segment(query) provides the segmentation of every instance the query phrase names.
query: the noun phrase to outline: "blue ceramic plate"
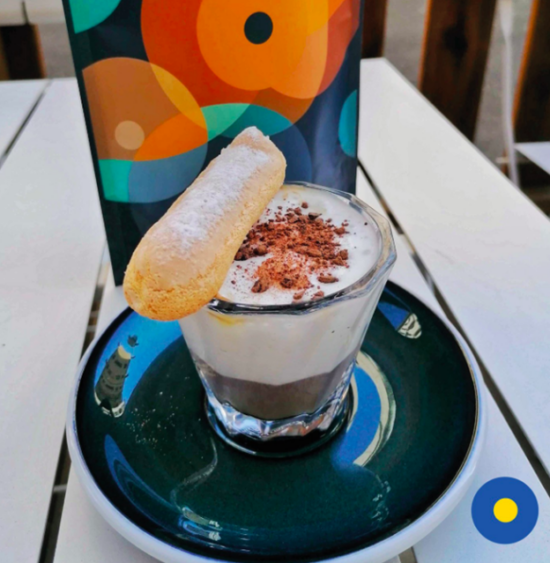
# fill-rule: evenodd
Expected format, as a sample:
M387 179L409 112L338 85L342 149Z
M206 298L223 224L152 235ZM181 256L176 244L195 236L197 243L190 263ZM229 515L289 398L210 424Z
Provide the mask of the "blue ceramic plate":
M218 439L206 420L202 387L177 323L164 323L148 320L128 310L122 313L91 347L83 360L69 411L68 436L72 462L94 505L119 532L150 554L166 562L202 561L209 558L233 561L314 561L343 556L345 561L384 561L415 543L444 519L468 488L480 452L484 415L480 382L475 362L455 330L409 293L390 283L384 292L359 356L352 383L351 410L343 429L329 443L305 455L286 459L262 459L241 453Z

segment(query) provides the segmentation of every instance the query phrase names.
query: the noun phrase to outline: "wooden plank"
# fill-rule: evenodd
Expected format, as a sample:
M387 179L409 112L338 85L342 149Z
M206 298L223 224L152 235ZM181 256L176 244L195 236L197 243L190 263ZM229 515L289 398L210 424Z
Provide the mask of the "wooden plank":
M534 0L532 5L528 30L517 86L514 117L516 138L517 142L550 141L550 0Z
M0 540L2 561L18 563L35 563L39 557L63 433L66 408L71 385L81 352L105 237L95 187L95 182L76 80L63 80L52 84L0 171L0 359L2 390L0 400Z
M36 26L26 24L13 26L0 27L0 40L2 44L2 55L4 59L3 65L7 68L10 79L29 79L44 78L46 75L46 69L38 30Z
M524 143L550 141L550 0L534 0L532 4L526 41L520 69L516 94L514 113L514 121L516 140ZM530 163L524 163L519 165L522 189L527 187L526 191L545 213L550 213L549 177Z
M362 50L362 58L370 58L382 56L384 46L387 8L387 0L364 0L363 25Z
M383 195L389 207L426 266L446 301L496 383L546 468L550 469L550 429L547 418L550 390L548 374L550 355L547 339L550 328L550 221L520 192L470 143L439 114L390 64L383 60L362 61L362 93L360 119L359 157Z
M3 156L15 137L19 132L24 122L47 85L47 81L37 80L30 81L6 82L0 84L0 165Z
M6 59L3 45L1 41L0 42L0 81L5 81L9 79L9 72Z
M428 0L419 78L419 89L454 125L470 139L473 139L487 60L496 0Z
M550 178L549 181L545 186L532 186L524 187L522 184L522 191L540 208L542 212L549 216L550 216Z

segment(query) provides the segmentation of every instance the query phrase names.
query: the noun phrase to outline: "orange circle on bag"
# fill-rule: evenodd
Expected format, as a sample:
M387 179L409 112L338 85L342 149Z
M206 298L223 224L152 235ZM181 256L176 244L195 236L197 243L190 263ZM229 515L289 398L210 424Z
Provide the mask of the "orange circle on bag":
M306 44L308 29L309 2L296 2L296 0L279 0L275 2L267 0L242 0L232 3L229 10L225 0L203 0L199 11L197 25L197 35L201 52L210 69L225 82L239 89L257 91L273 86L287 78L297 67L302 57ZM272 32L267 40L259 44L250 41L245 32L245 27L250 17L259 13L267 15L272 23Z

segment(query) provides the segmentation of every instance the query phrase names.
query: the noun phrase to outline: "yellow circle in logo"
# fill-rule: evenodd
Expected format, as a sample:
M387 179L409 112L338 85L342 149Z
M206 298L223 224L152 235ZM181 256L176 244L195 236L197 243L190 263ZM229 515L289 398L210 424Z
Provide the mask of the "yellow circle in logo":
M499 522L507 523L512 522L517 516L518 512L518 508L516 503L512 500L508 498L502 498L496 502L493 509L494 515Z

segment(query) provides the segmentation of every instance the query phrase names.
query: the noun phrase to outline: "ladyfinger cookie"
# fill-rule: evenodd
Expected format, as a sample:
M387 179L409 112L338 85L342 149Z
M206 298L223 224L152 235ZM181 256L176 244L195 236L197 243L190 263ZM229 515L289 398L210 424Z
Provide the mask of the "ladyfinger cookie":
M145 235L135 250L127 268L124 281L124 294L130 306L141 315L158 320L176 320L196 312L213 298L221 287L237 251L248 232L284 181L286 162L284 156L270 140L254 127L250 127L237 136L231 144L214 159L192 184L173 204L166 213Z

